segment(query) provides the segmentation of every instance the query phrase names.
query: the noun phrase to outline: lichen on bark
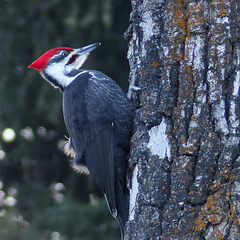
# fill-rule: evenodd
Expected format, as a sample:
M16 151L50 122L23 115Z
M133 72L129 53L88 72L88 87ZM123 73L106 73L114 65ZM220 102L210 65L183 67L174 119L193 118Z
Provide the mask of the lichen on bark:
M137 185L132 183L132 172L137 166L138 170L133 179L138 183L138 189L135 193L135 204L130 220L127 224L126 239L240 239L240 233L239 215L240 209L239 199L240 181L239 165L240 147L240 128L239 124L240 114L239 88L240 84L240 20L239 16L240 4L239 0L217 0L209 1L205 0L193 1L173 0L149 1L132 0L133 9L130 18L130 24L125 36L129 44L128 56L130 67L130 85L128 95L136 105L136 113L129 165L129 189Z

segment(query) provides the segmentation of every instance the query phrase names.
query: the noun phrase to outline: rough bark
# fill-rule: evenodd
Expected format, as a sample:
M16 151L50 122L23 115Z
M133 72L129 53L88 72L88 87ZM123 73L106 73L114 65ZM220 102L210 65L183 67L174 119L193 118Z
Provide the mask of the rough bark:
M240 0L200 0L196 1L170 0L132 0L132 12L130 18L130 24L125 36L129 44L128 58L130 65L130 79L129 96L134 102L137 108L132 141L129 177L130 199L130 215L125 239L137 240L158 239L240 239L240 100L239 96L240 78Z

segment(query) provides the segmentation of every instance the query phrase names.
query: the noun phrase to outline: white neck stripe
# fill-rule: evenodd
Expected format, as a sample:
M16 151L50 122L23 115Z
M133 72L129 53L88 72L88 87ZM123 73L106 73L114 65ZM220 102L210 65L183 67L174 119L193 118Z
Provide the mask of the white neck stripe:
M52 65L46 68L45 71L47 75L48 75L55 80L56 80L56 82L64 88L66 87L74 80L80 75L86 72L87 71L83 71L72 77L67 75L62 71L62 67L61 64L52 64ZM46 77L44 78L48 80Z

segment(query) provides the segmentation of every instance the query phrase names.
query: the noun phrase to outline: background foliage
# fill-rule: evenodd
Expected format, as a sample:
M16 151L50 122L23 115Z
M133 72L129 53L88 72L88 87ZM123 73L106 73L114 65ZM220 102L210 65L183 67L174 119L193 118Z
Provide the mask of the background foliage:
M0 7L0 130L1 134L0 143L0 240L6 240L15 239L36 240L50 239L55 240L62 239L67 240L90 239L116 239L119 235L118 223L110 216L105 203L90 177L78 175L71 170L67 159L60 150L66 131L63 120L61 106L61 93L54 89L39 76L36 71L27 69L28 65L48 49L60 46L80 47L95 42L101 42L102 46L93 52L84 67L100 70L119 82L122 87L127 90L128 67L126 57L126 43L122 36L127 27L130 10L130 1L120 0L50 0L46 1L40 0L33 1L29 0L0 0Z

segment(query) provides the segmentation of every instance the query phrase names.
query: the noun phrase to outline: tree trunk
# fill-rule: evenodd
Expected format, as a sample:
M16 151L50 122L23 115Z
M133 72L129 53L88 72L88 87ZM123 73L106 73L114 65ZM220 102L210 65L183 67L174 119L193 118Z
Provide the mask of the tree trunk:
M131 148L130 171L128 178L130 191L130 214L127 226L125 239L137 240L154 239L240 239L240 100L239 96L240 78L240 0L200 0L196 1L170 0L132 0L132 6L133 10L130 17L130 25L125 35L129 45L128 57L130 65L130 85L128 94L137 107Z

